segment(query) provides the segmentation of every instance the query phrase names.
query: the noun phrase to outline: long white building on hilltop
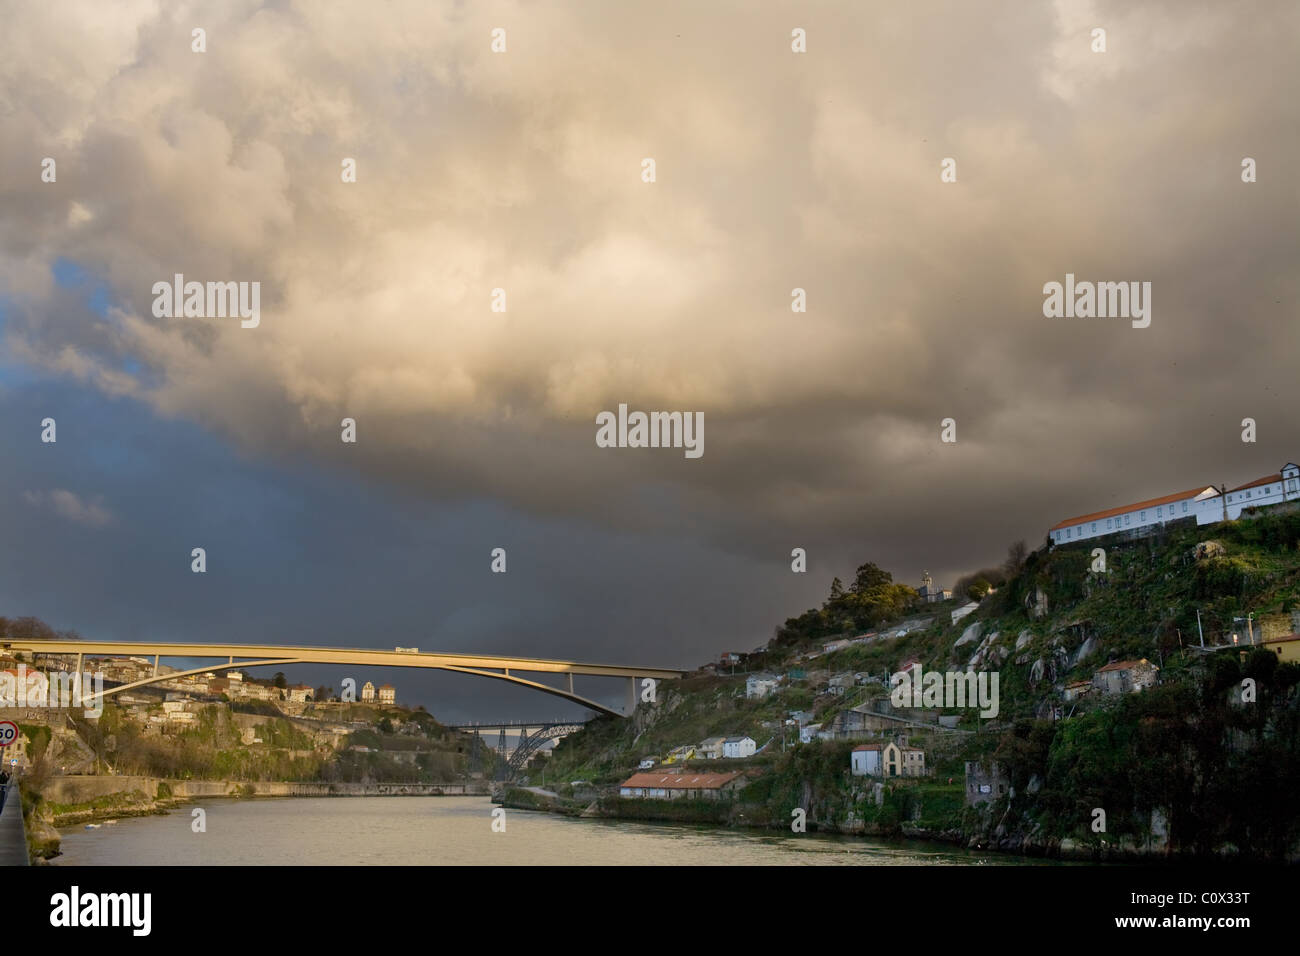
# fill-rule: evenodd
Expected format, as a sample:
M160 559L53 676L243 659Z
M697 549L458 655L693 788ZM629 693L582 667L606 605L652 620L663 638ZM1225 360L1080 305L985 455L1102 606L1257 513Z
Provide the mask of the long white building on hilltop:
M1288 462L1278 473L1260 478L1225 492L1210 485L1067 519L1050 528L1048 534L1054 544L1064 544L1123 532L1136 536L1154 532L1159 526L1192 518L1200 525L1239 518L1244 509L1300 500L1300 466Z

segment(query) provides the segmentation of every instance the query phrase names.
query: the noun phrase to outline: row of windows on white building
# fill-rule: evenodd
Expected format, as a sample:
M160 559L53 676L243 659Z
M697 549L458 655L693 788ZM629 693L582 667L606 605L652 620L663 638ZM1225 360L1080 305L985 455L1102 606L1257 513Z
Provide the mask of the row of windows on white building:
M1223 493L1212 486L1138 503L1123 509L1113 509L1066 520L1048 531L1053 544L1083 540L1132 529L1154 528L1172 521L1195 517L1198 526L1225 520L1236 520L1246 508L1300 500L1300 466L1288 462L1278 474L1263 478Z

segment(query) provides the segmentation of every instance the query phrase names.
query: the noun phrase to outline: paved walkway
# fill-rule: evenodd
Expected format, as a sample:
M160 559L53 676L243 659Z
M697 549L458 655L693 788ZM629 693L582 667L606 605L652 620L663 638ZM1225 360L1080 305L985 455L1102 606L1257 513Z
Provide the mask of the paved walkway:
M21 798L18 786L12 783L8 789L3 809L0 813L0 866L28 866L29 862L22 812Z

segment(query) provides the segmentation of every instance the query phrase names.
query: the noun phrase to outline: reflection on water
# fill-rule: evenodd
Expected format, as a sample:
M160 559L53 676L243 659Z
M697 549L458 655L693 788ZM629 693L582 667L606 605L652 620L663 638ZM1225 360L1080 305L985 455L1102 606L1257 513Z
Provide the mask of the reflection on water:
M783 865L796 864L889 865L907 864L990 865L1048 862L1006 855L971 852L940 844L619 821L580 820L508 808L505 833L492 832L492 803L485 797L376 797L233 800L214 799L195 804L206 811L206 833L192 833L190 805L163 816L124 819L92 830L80 828L63 831L62 855L53 861L55 865L509 865L513 864L638 865Z

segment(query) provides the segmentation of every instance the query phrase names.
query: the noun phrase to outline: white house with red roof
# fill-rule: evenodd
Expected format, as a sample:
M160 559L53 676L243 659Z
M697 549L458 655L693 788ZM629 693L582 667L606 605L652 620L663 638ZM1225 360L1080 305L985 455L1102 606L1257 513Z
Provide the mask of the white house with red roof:
M1193 519L1201 526L1225 520L1235 520L1248 508L1278 504L1287 501L1300 501L1300 465L1288 462L1279 472L1222 492L1213 486L1209 485L1066 519L1050 528L1048 534L1054 544L1064 544L1123 532L1140 535L1152 533L1170 522Z

